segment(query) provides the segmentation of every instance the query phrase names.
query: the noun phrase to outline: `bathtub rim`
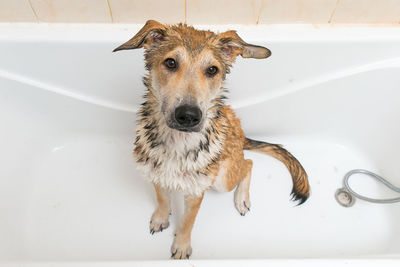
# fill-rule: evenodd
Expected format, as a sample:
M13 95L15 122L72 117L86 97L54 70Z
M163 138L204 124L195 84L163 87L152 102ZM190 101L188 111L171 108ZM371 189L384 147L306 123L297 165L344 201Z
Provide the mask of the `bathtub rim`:
M302 41L306 42L313 41L317 42L336 41L400 41L400 29L399 24L376 24L372 25L348 24L341 24L337 25L327 24L282 24L260 25L225 24L217 25L205 25L193 24L194 28L205 30L210 30L218 32L234 29L244 38L248 41L264 41L268 42L285 41ZM116 24L94 23L89 24L81 23L20 23L0 22L0 41L7 41L11 39L14 41L59 41L82 42L93 42L104 41L120 43L126 41L126 38L130 38L145 24Z
M315 259L308 259L304 258L294 259L251 259L229 260L170 260L148 261L90 261L80 262L68 261L62 262L20 261L10 261L0 262L0 267L35 267L39 266L44 267L64 267L69 266L73 267L96 266L109 267L107 266L119 267L123 267L127 266L132 267L148 267L161 266L166 267L171 266L194 267L208 267L215 266L216 262L219 266L240 267L246 266L251 267L262 266L287 267L292 266L317 267L324 266L328 267L339 266L361 266L365 267L374 266L381 266L390 267L399 266L400 261L400 257L396 256L391 256L387 258L367 258L353 259L345 258L341 259L337 258Z

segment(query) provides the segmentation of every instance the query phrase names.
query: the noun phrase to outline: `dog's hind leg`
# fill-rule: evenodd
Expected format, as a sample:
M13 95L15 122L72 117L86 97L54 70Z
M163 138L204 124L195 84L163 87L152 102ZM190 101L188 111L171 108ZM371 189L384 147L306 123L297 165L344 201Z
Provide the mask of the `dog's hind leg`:
M249 192L251 177L251 172L253 164L252 160L248 159L247 160L243 160L243 164L240 173L242 179L238 184L234 194L234 198L235 206L239 213L243 216L249 211L250 211L250 199Z
M156 192L157 199L158 205L152 216L150 223L150 233L153 234L156 232L159 232L165 229L169 226L169 216L171 211L170 200L170 192L156 184L153 184Z

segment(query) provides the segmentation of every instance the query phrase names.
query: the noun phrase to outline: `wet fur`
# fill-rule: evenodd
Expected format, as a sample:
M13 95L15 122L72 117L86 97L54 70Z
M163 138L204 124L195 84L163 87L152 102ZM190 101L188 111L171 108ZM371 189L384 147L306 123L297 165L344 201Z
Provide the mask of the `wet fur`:
M228 130L227 125L227 121L223 114L222 98L215 99L213 106L209 109L208 120L202 131L197 133L187 133L169 129L160 113L156 111L157 102L155 100L150 88L145 97L146 101L143 103L138 115L138 127L134 151L134 155L138 164L148 179L157 184L170 190L180 191L192 195L200 195L212 185L213 180L210 176L211 171L217 169L220 159Z
M169 225L170 200L169 192L174 190L185 192L185 213L171 249L172 257L180 259L189 257L191 253L190 239L192 227L205 191L212 187L219 191L232 191L236 186L235 205L242 216L250 210L249 190L251 175L252 161L244 158L243 150L247 149L273 156L284 163L292 175L293 183L292 196L301 204L308 198L310 190L305 170L293 155L280 146L246 138L244 134L239 120L231 108L224 104L226 90L221 86L237 56L257 58L267 58L270 54L269 49L245 43L233 30L218 34L209 31L200 31L184 24L168 26L149 20L144 27L130 40L114 50L145 48L146 69L150 72L143 80L147 90L145 100L138 113L138 125L134 151L134 156L145 177L153 183L156 191L158 206L153 214L150 229L151 233L161 231ZM182 101L193 101L200 104L203 110L203 121L195 131L185 132L172 129L168 121L170 112ZM162 62L168 55L177 56L192 60L176 73L170 74L162 69ZM210 60L222 71L215 79L208 79L194 68L204 60ZM192 75L186 80L185 71L191 71ZM193 75L198 78L193 80Z

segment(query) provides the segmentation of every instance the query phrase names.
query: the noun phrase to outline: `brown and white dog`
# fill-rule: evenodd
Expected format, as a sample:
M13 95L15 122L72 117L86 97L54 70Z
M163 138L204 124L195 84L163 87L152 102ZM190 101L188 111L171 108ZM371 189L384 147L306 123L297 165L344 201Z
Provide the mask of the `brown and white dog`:
M174 190L183 192L185 204L183 220L178 228L171 249L172 257L176 259L189 258L192 252L190 242L192 228L205 191L211 188L223 192L232 191L235 187L234 204L243 217L250 209L249 189L251 176L252 161L244 158L243 149L252 150L270 155L285 163L293 179L292 198L302 204L309 197L310 189L306 172L296 158L279 145L256 141L246 138L242 130L240 122L231 108L223 103L225 90L222 86L231 66L239 54L244 58L268 58L272 53L265 47L248 44L241 39L235 31L227 31L219 34L209 31L198 30L184 24L172 25L165 25L150 19L139 32L131 39L114 50L145 48L146 67L149 73L144 79L144 83L147 88L145 99L138 114L138 128L134 151L134 157L147 178L153 183L157 196L158 206L152 216L150 223L150 233L161 231L169 226L170 204L170 192Z

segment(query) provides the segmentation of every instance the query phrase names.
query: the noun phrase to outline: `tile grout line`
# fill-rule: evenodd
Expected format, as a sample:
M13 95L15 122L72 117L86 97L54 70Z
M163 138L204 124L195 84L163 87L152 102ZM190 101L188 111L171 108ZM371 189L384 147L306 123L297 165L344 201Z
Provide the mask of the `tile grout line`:
M336 0L336 3L334 8L332 12L328 21L329 24L331 24L335 13L340 1L341 0Z
M257 26L259 23L259 19L260 21L261 14L263 7L263 5L264 1L261 1L261 2L257 18L256 23Z
M34 8L33 7L32 2L31 4L31 0L27 0L32 11L37 21L37 22L41 22L40 21L36 12Z
M109 2L109 0L106 0L110 16L111 22L111 23L115 23L114 22L112 11L111 6Z
M184 22L186 25L187 21L187 0L184 0Z

